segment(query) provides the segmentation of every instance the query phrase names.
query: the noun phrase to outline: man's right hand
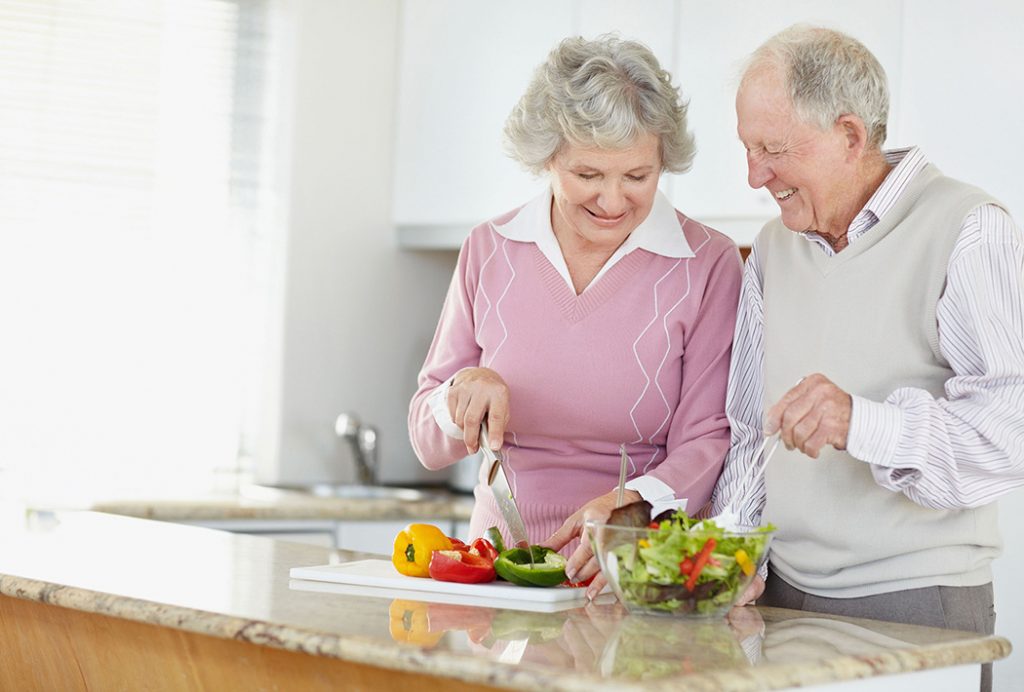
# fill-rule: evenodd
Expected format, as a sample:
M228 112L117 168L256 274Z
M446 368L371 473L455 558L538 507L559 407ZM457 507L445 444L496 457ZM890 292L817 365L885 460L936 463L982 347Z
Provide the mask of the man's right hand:
M447 400L449 412L455 424L462 429L465 444L469 453L474 455L479 449L480 427L486 416L489 435L489 447L494 450L500 449L503 443L504 433L509 417L509 388L501 376L494 370L482 367L464 369L456 375L448 391Z
M760 575L754 575L754 577L735 606L741 606L754 603L763 593L765 589L765 582Z

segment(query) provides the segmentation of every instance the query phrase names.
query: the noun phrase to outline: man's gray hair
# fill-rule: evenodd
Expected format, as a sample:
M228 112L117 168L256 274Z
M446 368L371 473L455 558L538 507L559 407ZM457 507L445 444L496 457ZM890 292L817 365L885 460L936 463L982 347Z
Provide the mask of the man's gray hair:
M653 134L659 137L662 169L678 173L689 170L696 150L694 139L686 127L687 104L651 51L641 43L604 35L592 41L577 37L563 40L537 69L526 91L507 119L504 130L506 152L535 174L540 174L565 144L618 149L630 147L642 134Z
M747 63L743 79L765 67L782 68L794 108L801 119L824 130L830 129L842 114L854 114L865 123L869 145L880 148L886 139L889 99L886 74L876 57L859 41L841 32L821 27L794 25L771 37L754 52Z

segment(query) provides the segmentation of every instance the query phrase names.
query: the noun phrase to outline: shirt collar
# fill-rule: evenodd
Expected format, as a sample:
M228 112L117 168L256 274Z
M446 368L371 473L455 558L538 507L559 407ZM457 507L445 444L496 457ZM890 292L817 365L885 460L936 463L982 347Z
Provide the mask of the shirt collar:
M897 202L902 191L908 183L927 166L928 162L920 148L915 146L882 151L885 160L892 168L861 210L852 220L847 233L847 240L851 245L855 242L876 224ZM831 246L821 235L814 231L806 231L801 234L807 239L819 245L830 255L836 254Z
M674 207L659 189L656 193L650 213L632 232L614 255L621 257L636 249L641 249L670 258L686 258L695 256L681 228ZM493 224L495 231L509 240L535 243L542 249L557 244L551 225L550 216L552 192L550 187L521 208L517 214L503 224Z

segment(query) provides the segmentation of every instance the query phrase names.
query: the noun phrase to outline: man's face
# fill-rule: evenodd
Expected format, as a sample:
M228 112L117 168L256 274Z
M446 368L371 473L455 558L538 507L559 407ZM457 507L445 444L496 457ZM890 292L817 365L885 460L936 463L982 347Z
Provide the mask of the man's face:
M848 199L847 183L852 184L853 169L846 150L847 141L842 128L837 125L826 132L799 119L790 100L780 71L769 66L747 76L737 93L736 104L739 137L747 150L748 182L752 188L766 188L780 207L782 223L791 230L801 232L810 230L828 233L845 222L841 215L841 201Z

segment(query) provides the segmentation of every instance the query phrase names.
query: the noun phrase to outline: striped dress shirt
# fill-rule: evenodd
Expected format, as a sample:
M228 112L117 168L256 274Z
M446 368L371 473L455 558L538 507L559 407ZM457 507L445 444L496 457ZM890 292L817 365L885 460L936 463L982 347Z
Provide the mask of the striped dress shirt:
M948 264L947 284L937 306L939 346L955 375L945 383L945 397L936 399L925 391L909 387L896 389L881 403L854 395L846 450L855 458L870 464L876 484L902 494L922 506L939 509L956 509L983 505L1024 483L1024 237L1007 212L993 205L983 205L966 216ZM764 360L762 275L755 246L745 266L731 365L726 407L732 429L730 452L712 500L712 514L718 514L742 492L738 485L761 443L763 423ZM892 170L848 228L848 243L854 244L890 210L910 182L928 163L921 151L915 147L884 152ZM758 525L766 499L763 478L743 493L745 498L737 509L742 523ZM816 233L806 232L804 237L832 256L831 246Z

